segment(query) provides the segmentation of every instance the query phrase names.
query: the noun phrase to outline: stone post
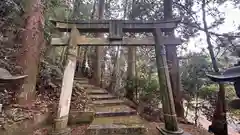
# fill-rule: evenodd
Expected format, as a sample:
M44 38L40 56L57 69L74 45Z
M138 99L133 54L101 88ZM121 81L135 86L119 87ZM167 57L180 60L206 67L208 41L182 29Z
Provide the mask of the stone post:
M78 30L77 30L75 26L71 31L68 49L67 58L65 66L65 68L62 83L61 93L58 107L57 116L55 120L53 121L55 122L54 125L52 135L70 135L71 131L70 128L67 127L69 111L70 110L71 98L73 86L75 70L76 66L76 58L78 53L77 44L77 39L79 36L80 35Z

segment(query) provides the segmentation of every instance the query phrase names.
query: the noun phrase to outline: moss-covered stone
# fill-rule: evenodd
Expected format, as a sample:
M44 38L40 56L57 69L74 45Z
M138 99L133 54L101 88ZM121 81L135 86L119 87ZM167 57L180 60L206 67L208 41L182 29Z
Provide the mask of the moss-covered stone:
M94 88L96 86L89 84L80 84L80 87L83 87L85 89Z
M99 88L94 89L94 88L85 89L91 99L93 99L92 104L93 104L93 108L96 112L96 116L88 128L86 135L145 135L147 131L147 129L145 126L145 121L140 118L137 114L136 110L133 109L126 105L125 104L124 100L118 99L118 98L111 95L105 90L103 90Z
M89 97L93 100L105 100L112 99L116 99L118 98L114 96L109 94L96 94L92 95L89 95Z
M91 124L88 129L87 135L144 135L146 132L145 121L140 118L140 117L136 115L134 116L127 116L109 117L105 117L95 118L93 122Z
M98 105L117 105L122 104L125 102L123 100L115 99L110 99L108 100L103 100L93 101L92 103L97 106Z
M146 130L147 132L146 128L142 127L122 127L110 125L106 126L107 125L102 125L102 128L101 126L97 127L93 127L93 126L88 129L86 135L146 135Z
M96 112L96 116L120 116L135 115L137 114L136 110L133 109L125 105L116 105L112 106L98 106L94 107L94 109Z
M77 111L70 111L69 118L69 124L80 124L91 123L93 121L95 114L95 112L91 111L85 112L79 111L75 110Z
M96 95L101 94L107 94L109 93L105 90L101 89L86 89L86 93L90 95L93 95L98 94Z

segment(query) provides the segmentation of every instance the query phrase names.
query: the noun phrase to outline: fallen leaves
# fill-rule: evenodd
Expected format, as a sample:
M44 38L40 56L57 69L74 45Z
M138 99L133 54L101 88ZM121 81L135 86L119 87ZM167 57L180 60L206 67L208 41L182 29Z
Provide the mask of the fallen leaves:
M86 124L82 125L74 126L71 127L71 135L85 135L86 133L86 129L87 131L88 125ZM50 132L51 132L49 128L42 128L37 130L31 135L48 135L49 133Z
M3 119L1 123L0 121L0 126L4 127L4 124L11 124L29 119L32 119L34 115L38 114L42 114L50 112L56 112L57 107L59 100L61 89L61 84L59 83L53 83L50 85L54 85L54 88L38 91L35 101L30 104L31 105L26 106L22 106L18 104L12 104L6 107L5 105L5 108L3 112L4 112L2 117ZM80 87L79 82L75 81L74 84L72 95L71 104L71 109L75 110L82 111L86 110L88 108L89 100L86 93L84 89Z
M86 131L88 127L88 125L84 125L80 126L72 127L72 130L71 135L85 135Z

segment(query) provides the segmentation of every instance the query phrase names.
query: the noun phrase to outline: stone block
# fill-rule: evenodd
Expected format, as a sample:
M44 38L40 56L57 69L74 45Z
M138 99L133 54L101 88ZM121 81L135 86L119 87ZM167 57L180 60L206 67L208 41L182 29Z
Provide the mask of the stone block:
M68 123L69 121L69 124L78 124L91 123L93 121L95 114L96 113L92 111L86 112L79 111L75 110L71 110L73 111L70 111Z
M144 126L138 126L122 125L117 125L111 124L113 125L90 125L87 131L86 135L145 135L147 130L146 129Z

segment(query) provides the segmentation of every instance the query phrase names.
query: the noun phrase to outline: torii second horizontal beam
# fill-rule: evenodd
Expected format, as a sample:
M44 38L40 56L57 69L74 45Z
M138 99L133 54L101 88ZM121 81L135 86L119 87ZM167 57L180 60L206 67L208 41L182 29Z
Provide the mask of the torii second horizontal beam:
M123 40L119 41L109 41L109 39L103 38L86 38L83 36L82 36L77 39L77 44L81 46L154 46L155 44L154 38L152 37L144 38L140 39L136 38L123 38ZM179 45L182 43L181 39L174 37L165 37L163 41L162 40L163 44L168 45ZM67 46L68 44L68 38L63 39L61 38L52 38L51 45L56 46Z

